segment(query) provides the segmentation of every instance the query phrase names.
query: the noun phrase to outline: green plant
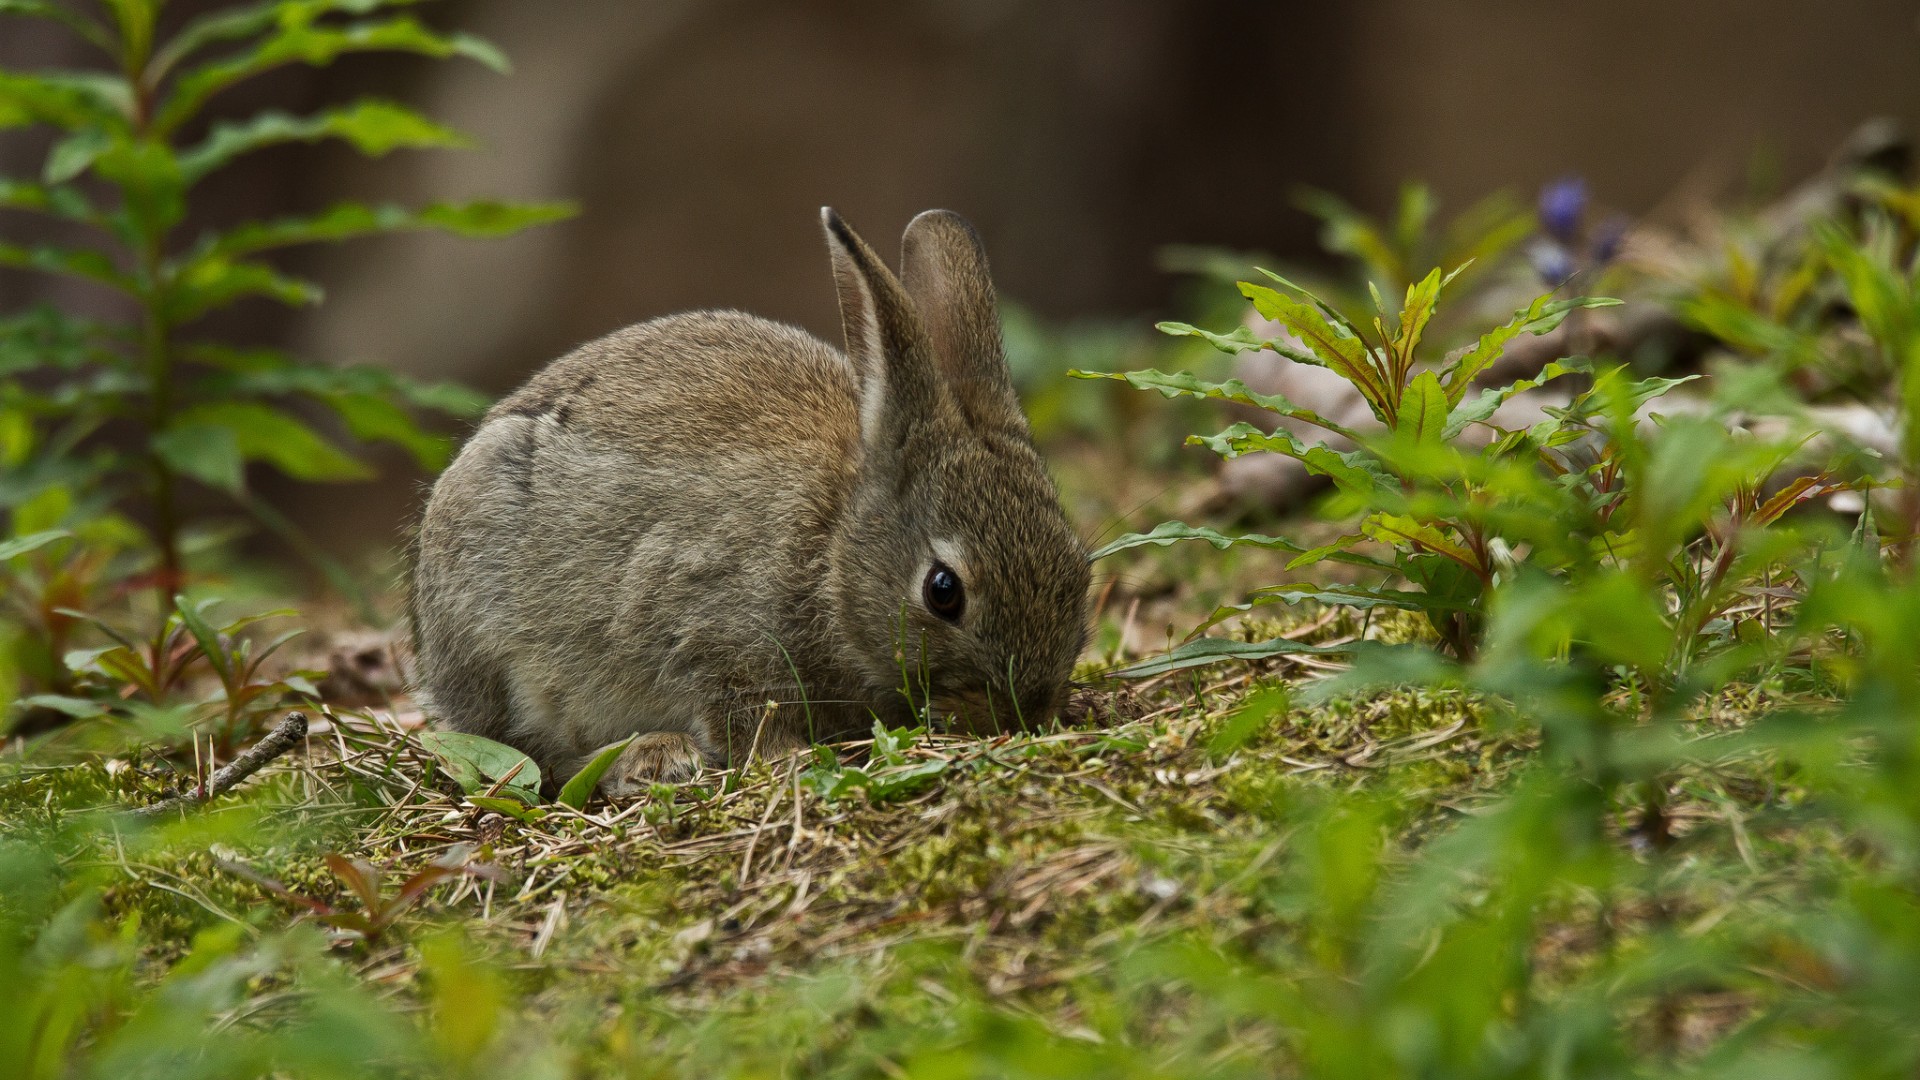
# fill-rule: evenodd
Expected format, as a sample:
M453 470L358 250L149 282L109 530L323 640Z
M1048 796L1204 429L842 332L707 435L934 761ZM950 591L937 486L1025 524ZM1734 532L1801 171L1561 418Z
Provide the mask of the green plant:
M200 336L197 325L215 311L254 297L294 306L318 302L320 287L285 274L262 256L292 246L421 228L489 238L565 217L571 208L559 204L443 203L416 209L348 203L286 219L222 223L199 197L202 183L243 155L285 144L337 139L372 157L403 148L466 146L464 136L396 103L370 98L303 117L271 110L243 119L204 119L219 94L287 64L324 65L350 53L389 52L472 59L504 71L500 52L472 35L434 31L402 9L404 0L303 0L225 5L181 22L163 20L163 0L110 0L97 10L80 3L4 0L0 16L40 18L64 25L102 55L99 69L0 71L0 129L47 128L56 136L37 181L0 179L0 208L44 217L73 242L30 244L0 241L0 264L79 279L124 297L128 317L100 322L43 309L0 319L0 409L42 429L41 453L60 460L23 479L108 491L111 503L135 508L150 535L158 565L149 580L167 598L185 581L182 485L189 481L223 492L275 528L280 517L248 492L244 470L255 461L307 482L367 477L368 466L289 404L297 399L328 412L355 438L397 444L429 470L444 463L449 443L420 426L419 410L471 415L482 403L464 390L415 383L378 369L303 362L278 351L227 348Z
M1899 562L1910 562L1920 527L1920 435L1899 420L1920 413L1920 222L1920 190L1873 179L1862 184L1863 208L1855 219L1814 221L1797 243L1764 262L1730 239L1718 264L1689 282L1673 301L1680 315L1733 350L1748 368L1727 368L1747 408L1808 423L1807 405L1836 399L1853 402L1884 425L1885 439L1865 439L1842 424L1820 431L1833 466L1891 491L1890 513L1880 519Z
M299 907L335 933L335 944L374 944L435 885L465 875L497 880L500 875L494 867L471 862L469 850L455 847L423 869L407 876L389 897L384 890L385 872L365 860L330 852L325 858L326 866L357 902L357 908L338 905L301 894L239 863L223 860L220 867Z
M64 611L64 617L91 627L114 644L70 651L62 658L72 693L29 695L20 706L56 710L77 719L103 718L128 726L140 737L164 739L177 734L205 735L213 752L226 757L255 732L259 719L293 702L312 699L318 694L310 680L319 673L295 670L267 675L262 669L278 650L303 632L296 628L260 643L243 631L262 621L295 615L291 610L272 611L217 624L208 618L217 601L191 602L177 595L173 610L149 636L135 637L84 611ZM181 699L197 689L205 690L199 700L182 705ZM196 678L202 672L213 677L211 687Z
M1477 509L1488 503L1489 484L1516 479L1506 460L1530 453L1550 470L1567 471L1551 453L1587 430L1589 393L1559 417L1522 432L1499 432L1492 445L1472 453L1459 449L1470 426L1486 423L1508 398L1564 375L1591 370L1583 361L1555 362L1536 376L1468 396L1476 380L1520 333L1546 334L1575 309L1618 303L1604 298L1553 299L1545 295L1434 368L1422 365L1421 339L1450 279L1436 269L1409 287L1399 312L1390 315L1377 293L1370 334L1322 301L1275 274L1268 275L1289 292L1246 281L1238 286L1262 317L1284 326L1288 337L1264 339L1244 325L1222 335L1181 323L1161 324L1166 333L1203 338L1229 354L1268 348L1290 361L1325 368L1349 382L1385 431L1377 435L1356 431L1277 395L1256 393L1237 381L1212 383L1183 372L1138 371L1118 374L1073 372L1083 378L1114 378L1165 395L1219 399L1262 408L1355 445L1351 451L1305 442L1282 427L1269 432L1242 421L1213 436L1188 439L1228 457L1272 451L1297 459L1312 473L1329 477L1350 505L1364 510L1357 531L1310 552L1274 537L1211 538L1177 522L1109 544L1100 554L1188 537L1287 548L1298 552L1291 569L1334 558L1414 582L1418 589L1277 587L1256 596L1255 603L1317 599L1363 607L1386 606L1422 611L1457 655L1468 655L1475 645L1478 600L1493 583L1510 544ZM1674 383L1649 381L1628 391L1644 400ZM1355 550L1368 540L1387 546L1386 560Z

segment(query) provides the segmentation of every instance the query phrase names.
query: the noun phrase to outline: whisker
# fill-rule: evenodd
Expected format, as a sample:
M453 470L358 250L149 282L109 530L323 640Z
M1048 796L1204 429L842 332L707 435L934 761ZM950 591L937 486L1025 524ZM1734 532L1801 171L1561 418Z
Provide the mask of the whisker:
M1120 514L1110 518L1108 523L1094 536L1085 540L1089 550L1096 549L1104 544L1110 534L1122 526L1140 510L1164 496L1180 484L1176 479Z

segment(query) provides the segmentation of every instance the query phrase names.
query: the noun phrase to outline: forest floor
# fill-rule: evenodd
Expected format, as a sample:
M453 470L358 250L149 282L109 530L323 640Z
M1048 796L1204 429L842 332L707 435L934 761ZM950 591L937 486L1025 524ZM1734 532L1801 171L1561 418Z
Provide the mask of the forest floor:
M890 1075L937 1044L992 1028L991 1054L1074 1046L1097 1058L1117 1041L1157 1042L1188 1022L1157 970L1171 948L1253 957L1283 946L1302 916L1290 842L1329 795L1361 791L1415 810L1395 826L1406 839L1489 805L1533 748L1534 734L1493 722L1473 700L1453 692L1397 692L1300 705L1283 692L1338 669L1313 654L1117 682L1106 674L1164 627L1174 635L1278 570L1262 552L1136 550L1101 596L1100 633L1067 716L1042 731L983 740L924 733L839 746L576 810L555 803L518 814L469 801L418 740L425 723L403 694L313 713L305 743L249 782L245 798L212 805L184 824L207 842L113 855L104 902L116 920L138 915L159 964L177 961L209 927L255 936L300 919L319 925L357 980L400 1011L423 1010L422 956L450 929L512 1005L491 1005L526 1059L612 1060L634 1075L765 1070ZM1772 796L1705 773L1675 791L1666 827L1683 836L1693 820L1734 821L1739 843L1702 849L1722 892L1666 898L1659 925L1711 924L1735 908L1791 895L1803 859L1838 857L1814 837L1740 831L1739 816ZM161 762L136 755L26 772L0 794L0 820L21 828L42 806L147 802L179 778ZM1630 903L1597 914L1577 898L1537 947L1536 963L1575 966L1607 939L1651 925ZM1325 644L1417 634L1410 621L1361 622L1353 612L1279 608L1286 619L1236 630ZM1675 1047L1704 1046L1748 1011L1737 994L1695 998L1658 1021ZM229 1010L234 1021L271 1014L283 989L269 978Z

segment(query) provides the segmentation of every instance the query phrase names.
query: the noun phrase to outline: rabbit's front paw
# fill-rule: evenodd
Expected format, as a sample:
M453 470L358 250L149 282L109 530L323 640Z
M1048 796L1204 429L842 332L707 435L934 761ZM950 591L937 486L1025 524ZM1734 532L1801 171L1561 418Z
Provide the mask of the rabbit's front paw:
M698 745L690 735L680 732L654 732L637 736L602 778L599 786L602 794L614 798L637 794L656 783L677 783L692 778L704 765L704 757Z

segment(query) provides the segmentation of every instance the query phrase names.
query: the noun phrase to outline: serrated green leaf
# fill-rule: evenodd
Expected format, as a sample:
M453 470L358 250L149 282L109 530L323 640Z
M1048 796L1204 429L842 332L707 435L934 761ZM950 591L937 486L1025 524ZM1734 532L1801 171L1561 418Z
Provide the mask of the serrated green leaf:
M1542 336L1558 327L1570 311L1582 308L1596 308L1620 305L1620 300L1602 297L1579 297L1558 301L1545 294L1534 299L1527 308L1516 311L1508 322L1483 335L1461 356L1447 365L1442 373L1449 406L1458 405L1475 379L1502 355L1507 344L1524 332Z
M558 794L557 801L576 810L583 810L604 776L626 748L638 736L631 736L600 749L589 762L567 781Z
M417 738L446 768L448 773L466 794L483 794L497 788L496 794L506 794L530 805L538 804L541 776L539 768L527 755L509 746L472 734L444 731L425 731Z
M1382 423L1389 423L1393 405L1385 378L1365 344L1351 328L1329 320L1325 309L1315 304L1297 301L1274 289L1242 281L1238 286L1262 317L1281 324L1306 345L1312 363L1328 368L1345 379L1358 390Z
M1221 550L1234 546L1252 546L1294 551L1302 550L1294 541L1283 538L1258 534L1229 535L1205 526L1193 526L1177 521L1168 521L1160 524L1149 532L1125 534L1089 555L1090 561L1096 561L1118 552L1149 545L1164 546L1187 540L1202 540Z
M209 98L233 85L276 68L296 63L323 67L344 54L360 52L406 52L436 58L467 57L504 72L508 66L504 56L492 45L470 34L438 34L409 16L340 24L319 24L313 21L326 10L321 5L283 6L270 36L252 48L183 72L154 119L153 129L164 136L198 113Z
M310 116L299 117L281 112L264 112L242 122L223 122L215 125L203 142L179 155L181 168L190 185L241 155L271 146L336 139L346 141L365 156L378 157L402 148L465 148L474 145L469 138L396 103L368 99Z
M1568 358L1547 363L1537 375L1527 379L1518 380L1503 387L1485 389L1471 401L1459 404L1449 415L1441 437L1448 442L1454 440L1471 424L1487 420L1508 400L1518 394L1535 388L1567 374L1591 373L1591 363L1585 358Z
M1156 391L1169 398L1179 396L1228 401L1269 410L1350 438L1357 438L1355 433L1313 411L1297 405L1282 395L1255 392L1238 379L1221 382L1204 381L1186 371L1167 373L1151 370L1117 373L1070 371L1070 375L1079 378L1098 378L1122 381L1137 389Z
M1254 452L1277 452L1299 461L1313 473L1329 477L1341 488L1367 499L1397 489L1397 483L1379 468L1378 464L1363 451L1339 452L1320 444L1307 445L1284 429L1265 432L1242 421L1213 436L1188 436L1188 445L1203 445L1224 457L1231 458Z
M177 65L207 47L260 35L284 21L306 24L323 15L334 13L366 15L387 7L411 6L424 0L264 0L258 3L206 13L189 22L156 52L150 68L155 78L170 72Z
M417 211L392 205L372 206L350 203L337 205L316 215L246 225L212 239L201 247L199 257L232 258L284 247L411 230L436 230L474 238L493 238L567 218L575 212L574 205L563 203L527 204L483 201L463 204L437 204Z
M1156 324L1156 329L1171 336L1192 336L1205 340L1218 349L1231 355L1267 348L1270 343L1254 334L1251 328L1241 325L1226 334L1218 334L1186 323L1174 321L1163 321ZM1088 374L1078 377L1109 377Z
M1360 610L1382 607L1419 612L1462 610L1462 605L1418 591L1343 585L1320 587L1301 584L1287 584L1260 590L1261 595L1277 597L1289 603L1308 601Z

